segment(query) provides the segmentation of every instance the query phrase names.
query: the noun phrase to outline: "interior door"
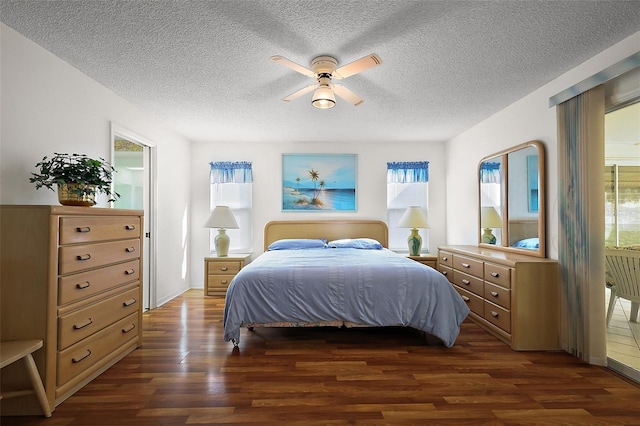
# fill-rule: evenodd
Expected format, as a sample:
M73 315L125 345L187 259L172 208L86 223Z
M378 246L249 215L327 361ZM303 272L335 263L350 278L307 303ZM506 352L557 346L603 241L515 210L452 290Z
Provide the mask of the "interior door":
M147 310L155 307L155 292L154 265L155 251L153 247L152 240L155 211L153 204L153 163L154 147L142 139L122 129L114 128L113 132L113 148L112 163L116 171L114 175L114 190L121 195L113 204L113 208L144 210L143 267L143 309Z

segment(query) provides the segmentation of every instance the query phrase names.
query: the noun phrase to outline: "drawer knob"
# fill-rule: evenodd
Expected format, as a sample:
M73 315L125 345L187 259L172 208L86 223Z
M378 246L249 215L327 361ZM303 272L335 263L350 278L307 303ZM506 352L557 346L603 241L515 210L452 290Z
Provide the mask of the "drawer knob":
M130 324L128 327L124 328L122 328L122 333L126 333L125 334L135 329L135 324Z
M72 358L72 362L74 363L78 363L85 359L91 355L91 351L89 349L79 357L76 357Z
M229 282L226 280L221 280L221 284L226 284Z
M134 298L132 298L128 300L123 302L123 306L126 307L130 306L136 303L138 301Z
M469 302L470 300L470 298L466 296L462 296L462 298L465 302Z
M443 261L447 261L448 259L448 257L444 256L442 258Z
M76 230L77 232L82 233L87 233L91 231L91 228L88 226L84 227L77 227Z
M228 267L221 267L220 270L223 271L227 271L228 269Z
M496 297L498 297L498 293L494 291L492 291L490 292L491 296Z
M470 281L465 279L462 279L462 283L466 285L469 285L470 283Z
M447 271L441 271L442 274L446 276L448 273Z
M135 251L135 247L128 247L124 250L128 253L136 252Z
M92 259L90 254L85 254L83 255L77 255L76 257L78 261L84 261Z
M91 282L87 281L83 283L77 283L76 286L77 289L85 289L90 287L90 283Z
M464 268L470 268L470 264L466 263L461 263L461 266Z
M128 269L130 270L125 270L125 275L131 275L135 273L135 270L133 269Z
M491 276L496 278L500 276L501 275L497 272L491 272Z
M499 315L499 313L494 311L490 311L490 313L493 317L497 318Z
M125 229L128 230L134 230L136 229L135 225L125 225Z
M92 318L88 318L84 323L78 324L74 324L73 327L74 330L79 330L88 326L92 324L93 323Z

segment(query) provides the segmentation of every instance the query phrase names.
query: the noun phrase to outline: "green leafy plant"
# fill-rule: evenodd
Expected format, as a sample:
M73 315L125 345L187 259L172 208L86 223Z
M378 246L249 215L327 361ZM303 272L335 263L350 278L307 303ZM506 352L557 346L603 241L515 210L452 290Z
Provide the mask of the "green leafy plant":
M31 173L30 182L35 184L36 190L45 187L53 191L55 186L65 184L81 184L71 191L78 196L94 196L98 193L105 193L109 198L109 202L115 201L121 195L112 190L112 181L115 168L103 158L93 159L83 154L54 153L52 158L45 157L35 165L39 169L39 173Z

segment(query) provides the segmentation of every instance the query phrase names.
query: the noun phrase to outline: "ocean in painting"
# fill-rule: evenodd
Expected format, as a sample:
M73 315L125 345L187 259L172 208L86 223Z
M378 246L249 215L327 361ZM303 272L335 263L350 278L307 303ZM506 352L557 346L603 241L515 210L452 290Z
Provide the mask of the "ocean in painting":
M312 211L325 210L337 210L356 211L355 189L329 189L325 188L316 190L312 189L301 188L283 187L283 210L308 210ZM315 195L317 201L313 201Z

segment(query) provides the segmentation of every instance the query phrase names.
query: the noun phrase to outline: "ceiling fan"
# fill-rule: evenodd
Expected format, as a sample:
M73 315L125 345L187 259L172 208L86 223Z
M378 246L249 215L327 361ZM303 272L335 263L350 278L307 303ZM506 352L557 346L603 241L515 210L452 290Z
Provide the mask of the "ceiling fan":
M334 58L330 56L318 56L311 61L311 69L306 68L292 61L281 56L271 56L272 60L306 76L316 79L317 83L305 87L282 99L284 102L289 102L301 96L313 91L312 104L316 108L327 109L335 106L335 98L334 93L340 97L356 106L360 105L364 100L353 92L342 85L332 83L331 79L343 79L362 72L378 65L382 63L380 57L373 53L348 64L338 68L338 61Z

